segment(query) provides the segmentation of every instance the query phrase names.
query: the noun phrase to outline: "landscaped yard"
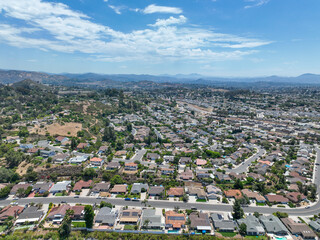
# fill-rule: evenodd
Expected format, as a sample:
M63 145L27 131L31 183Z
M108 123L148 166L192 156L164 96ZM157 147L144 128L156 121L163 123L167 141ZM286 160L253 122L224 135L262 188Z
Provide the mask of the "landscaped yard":
M124 228L124 230L135 230L134 226L135 227L136 226L132 225L125 225Z
M2 232L8 227L5 225L1 225L0 228L0 232Z
M59 196L63 196L63 193L57 193L54 195L58 197Z
M265 203L260 203L256 202L256 206L265 206Z
M234 232L218 232L224 237L233 237L238 234Z
M76 221L72 222L72 227L76 227L74 228L81 227L86 227L86 223L84 221L82 222L81 222Z
M269 239L265 236L246 236L245 239L250 240L266 240Z
M196 202L207 202L206 199L197 199Z

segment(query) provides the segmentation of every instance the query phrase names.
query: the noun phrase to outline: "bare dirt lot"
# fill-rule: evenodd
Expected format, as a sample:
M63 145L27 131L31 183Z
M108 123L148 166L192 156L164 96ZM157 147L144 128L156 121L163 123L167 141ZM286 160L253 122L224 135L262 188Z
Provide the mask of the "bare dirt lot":
M41 135L45 135L47 131L48 132L53 136L55 135L70 136L77 136L77 132L82 130L82 124L80 123L64 123L64 125L62 125L58 123L54 123L50 125L47 125L43 128L39 128L41 127L37 126L32 129L31 129L30 133L35 133ZM69 132L70 134L67 133Z

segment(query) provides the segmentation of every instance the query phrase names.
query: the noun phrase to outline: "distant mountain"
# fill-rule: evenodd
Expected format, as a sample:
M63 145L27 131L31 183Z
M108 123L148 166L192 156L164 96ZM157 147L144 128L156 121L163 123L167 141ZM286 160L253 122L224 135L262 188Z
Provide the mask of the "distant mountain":
M66 79L66 77L65 76L57 75L53 75L45 73L39 72L24 71L10 70L0 70L0 83L7 84L18 82L23 80L28 79L38 82L49 82L54 80L56 81L57 80L62 81Z
M74 74L67 73L59 74L54 74L38 72L10 70L0 70L0 83L9 84L21 81L27 79L41 83L48 84L71 86L108 87L113 87L144 88L148 87L147 84L152 88L163 86L167 84L184 84L231 87L252 86L264 86L307 85L320 85L320 75L307 73L296 77L282 77L278 76L256 77L250 77L246 78L242 77L232 77L228 78L224 77L210 77L197 74L192 74L186 75L182 74L172 75L159 75L161 76L149 75L123 74L98 74L94 73Z

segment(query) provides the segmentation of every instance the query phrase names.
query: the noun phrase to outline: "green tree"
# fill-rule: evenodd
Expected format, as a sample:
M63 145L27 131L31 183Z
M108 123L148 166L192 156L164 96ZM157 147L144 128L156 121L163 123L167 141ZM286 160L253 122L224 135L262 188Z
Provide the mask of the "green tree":
M20 163L21 162L22 162L24 158L23 159L23 154L19 152L16 152L12 149L11 148L5 156L5 158L9 168L13 168L18 166Z
M235 189L243 189L243 184L241 180L240 179L236 179L236 180L233 187Z
M97 176L97 173L95 169L91 168L86 168L83 173L83 176L85 180L93 179L93 178Z
M237 199L236 198L233 206L233 218L237 220L242 218L244 214L244 212L242 208L239 200Z
M84 210L85 214L84 212L84 217L87 229L88 228L92 228L93 226L94 214L95 216L93 209L94 208L90 205L86 205Z
M74 212L72 210L68 209L66 212L65 216L60 226L58 232L61 240L62 239L68 239L69 235L70 237L71 229L71 222L72 224L71 216Z
M243 236L245 236L247 233L247 225L245 223L241 223L239 226L239 233Z
M72 150L75 150L77 146L77 142L75 138L72 138L71 141L71 146L70 146Z
M115 175L115 176L111 178L110 183L113 187L115 185L118 184L122 184L124 182L121 176L119 175Z

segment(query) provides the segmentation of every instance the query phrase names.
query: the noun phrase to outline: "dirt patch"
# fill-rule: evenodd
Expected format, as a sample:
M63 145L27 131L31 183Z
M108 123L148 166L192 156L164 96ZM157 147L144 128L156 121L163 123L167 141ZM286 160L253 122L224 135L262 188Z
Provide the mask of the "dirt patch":
M47 131L48 132L49 132L51 136L57 135L68 136L77 136L77 132L82 130L82 124L80 123L65 123L62 125L56 122L50 125L47 125L43 128L39 128L41 127L37 126L32 129L31 129L30 133L33 133L41 135L45 135Z
M33 166L31 165L33 164L27 163L24 161L20 163L16 171L16 174L17 172L20 176L25 175L29 166Z

